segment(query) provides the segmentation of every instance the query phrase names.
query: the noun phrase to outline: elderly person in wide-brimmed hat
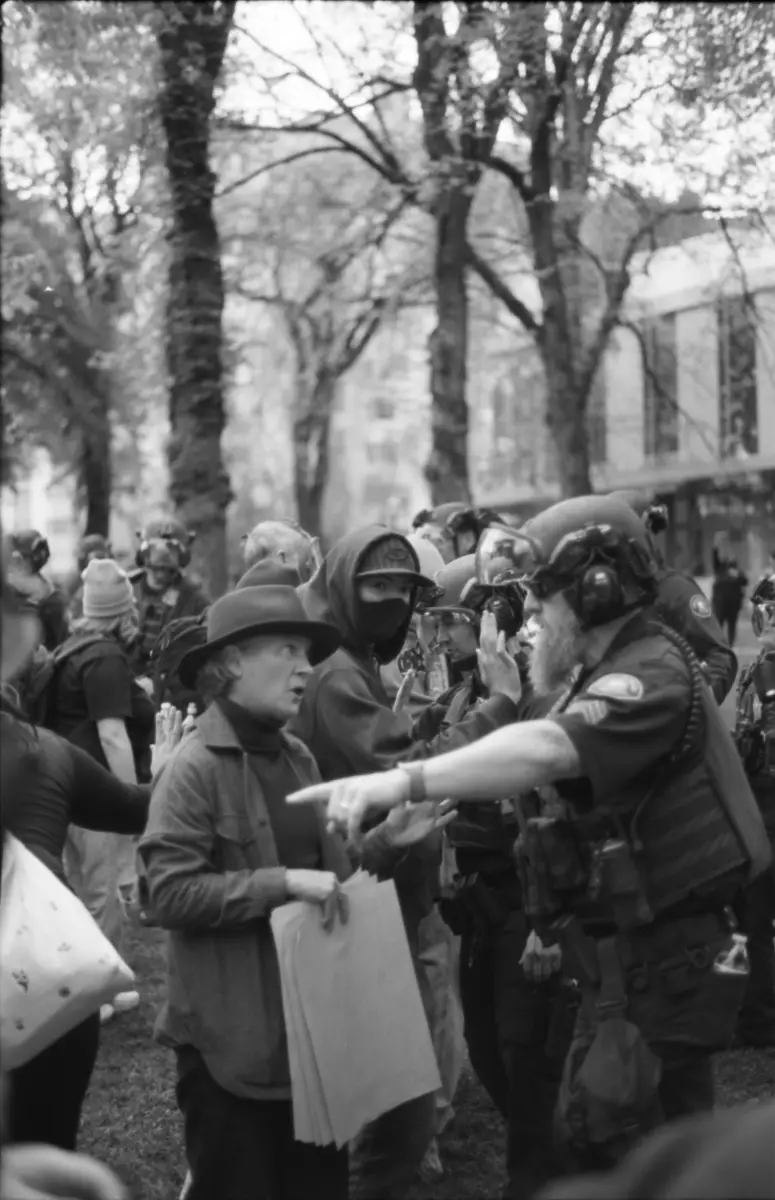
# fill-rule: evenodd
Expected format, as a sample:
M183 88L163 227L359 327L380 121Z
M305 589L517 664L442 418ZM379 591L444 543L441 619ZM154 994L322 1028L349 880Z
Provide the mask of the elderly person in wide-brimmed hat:
M324 921L346 916L339 883L350 872L343 846L329 835L318 810L286 806L285 795L319 776L311 753L283 728L296 715L310 671L338 647L341 637L331 625L309 619L293 586L268 585L242 588L218 600L208 612L207 643L189 651L180 665L181 680L198 691L208 706L155 785L148 825L140 846L146 901L155 920L169 931L168 996L157 1030L161 1040L176 1049L178 1074L177 1097L185 1122L186 1149L191 1175L188 1200L243 1200L247 1196L347 1198L347 1152L294 1142L289 1068L278 965L268 917L274 907L296 898L322 906Z

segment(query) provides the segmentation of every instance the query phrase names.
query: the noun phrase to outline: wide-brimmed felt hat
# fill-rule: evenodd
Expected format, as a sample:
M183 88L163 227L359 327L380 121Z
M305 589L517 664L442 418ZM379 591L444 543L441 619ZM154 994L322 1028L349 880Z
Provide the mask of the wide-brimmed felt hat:
M209 607L207 619L207 642L203 645L189 650L180 661L179 678L185 687L195 688L198 672L215 651L225 646L237 644L252 637L276 634L294 634L311 639L309 662L314 666L330 656L339 646L342 640L338 630L326 623L309 620L295 588L273 584L242 588L227 594Z
M374 577L394 576L409 580L421 589L434 587L433 580L421 573L418 555L415 550L404 537L393 534L386 534L386 536L372 543L364 555L359 567L357 575L358 580Z

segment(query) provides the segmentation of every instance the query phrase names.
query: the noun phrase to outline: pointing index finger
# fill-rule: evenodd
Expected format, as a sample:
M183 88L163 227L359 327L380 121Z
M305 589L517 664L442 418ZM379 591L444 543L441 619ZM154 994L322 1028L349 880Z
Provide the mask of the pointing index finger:
M320 783L312 785L291 793L286 796L287 803L292 804L297 804L321 802L327 802L331 797L333 790L333 783Z

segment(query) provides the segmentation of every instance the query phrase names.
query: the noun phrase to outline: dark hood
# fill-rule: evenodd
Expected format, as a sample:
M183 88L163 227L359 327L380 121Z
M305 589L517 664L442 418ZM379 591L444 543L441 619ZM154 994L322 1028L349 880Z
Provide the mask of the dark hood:
M419 561L410 542L387 527L380 525L370 525L352 532L338 541L332 548L314 577L297 589L310 619L334 625L342 635L344 647L358 656L365 657L373 654L381 664L392 662L398 656L405 642L416 598L415 592L404 624L390 640L378 646L371 646L362 640L356 628L357 614L356 577L361 563L372 546L385 539L401 537L420 570Z

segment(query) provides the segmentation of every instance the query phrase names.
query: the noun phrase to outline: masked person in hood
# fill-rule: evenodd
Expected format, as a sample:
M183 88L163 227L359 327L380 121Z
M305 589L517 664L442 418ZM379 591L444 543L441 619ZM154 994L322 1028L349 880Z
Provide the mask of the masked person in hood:
M611 497L627 503L643 520L647 530L650 549L657 564L656 582L657 590L655 608L659 617L685 639L700 661L706 678L718 703L722 703L733 686L737 675L738 663L713 612L711 605L697 582L689 575L668 566L655 538L669 527L666 507L651 503L643 493L625 490L611 493Z
M422 758L468 743L517 719L521 687L518 673L503 663L494 695L464 722L426 742L414 741L414 731L405 714L394 714L380 675L380 666L393 661L402 650L420 591L433 583L420 573L418 556L407 539L381 526L370 526L345 536L332 548L314 579L299 590L310 618L336 625L344 643L329 660L313 670L293 730L312 750L324 780L342 779L366 770L383 770L409 758ZM351 1200L397 1200L405 1195L434 1131L434 1101L431 1095L387 1114L363 1132L351 1155ZM388 871L394 878L416 964L419 923L432 911L441 852L440 835L416 846Z

